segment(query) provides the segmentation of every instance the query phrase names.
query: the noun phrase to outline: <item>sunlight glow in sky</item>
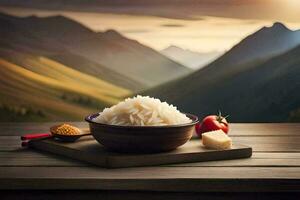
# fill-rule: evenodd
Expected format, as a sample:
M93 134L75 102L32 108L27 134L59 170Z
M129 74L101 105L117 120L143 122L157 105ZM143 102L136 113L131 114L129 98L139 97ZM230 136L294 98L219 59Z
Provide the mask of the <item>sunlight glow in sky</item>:
M96 31L104 31L108 29L114 29L120 32L124 35L130 38L138 41L157 50L161 50L171 45L175 45L185 49L202 52L206 52L219 51L223 52L229 49L243 38L264 26L270 26L276 21L281 21L294 30L300 28L300 20L294 20L293 15L293 9L300 9L300 0L272 0L273 4L269 7L270 13L263 13L264 17L253 18L251 13L245 17L238 7L235 14L238 16L225 16L214 16L202 15L197 17L197 20L179 19L173 19L147 15L145 16L114 13L86 12L62 11L50 11L33 9L0 7L0 11L20 16L26 16L34 14L39 16L64 15L77 21ZM262 5L259 9L264 10L267 9ZM240 9L247 5L241 4ZM291 16L287 15L290 11Z

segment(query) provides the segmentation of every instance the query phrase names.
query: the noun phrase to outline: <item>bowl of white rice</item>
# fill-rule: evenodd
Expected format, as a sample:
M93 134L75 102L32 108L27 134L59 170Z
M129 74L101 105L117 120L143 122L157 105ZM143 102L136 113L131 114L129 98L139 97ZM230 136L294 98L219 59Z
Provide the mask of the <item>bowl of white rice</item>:
M96 140L105 147L110 150L120 152L134 152L145 153L160 152L173 150L189 141L193 134L195 124L198 123L198 119L196 115L182 113L174 106L160 100L146 96L137 96L132 98L128 98L121 102L109 108L105 108L102 112L87 116L85 119L89 124L91 133Z

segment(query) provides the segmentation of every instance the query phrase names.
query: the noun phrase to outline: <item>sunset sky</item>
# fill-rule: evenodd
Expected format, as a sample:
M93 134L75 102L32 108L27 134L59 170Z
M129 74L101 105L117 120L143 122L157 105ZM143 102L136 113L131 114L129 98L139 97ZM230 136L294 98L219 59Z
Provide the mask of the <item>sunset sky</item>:
M158 50L164 49L170 45L175 45L183 48L201 52L222 51L226 51L243 38L263 26L271 26L276 20L285 23L289 28L294 30L300 28L300 0L202 0L198 1L192 0L180 1L182 0L150 1L124 1L130 3L120 5L119 1L104 2L100 0L90 4L83 3L82 10L78 9L78 5L62 5L60 10L50 4L46 11L44 5L42 9L26 7L14 7L5 5L0 7L0 11L20 16L26 16L34 14L41 16L45 16L61 14L76 20L96 31L103 31L109 29L115 29L130 38L135 39L144 44Z

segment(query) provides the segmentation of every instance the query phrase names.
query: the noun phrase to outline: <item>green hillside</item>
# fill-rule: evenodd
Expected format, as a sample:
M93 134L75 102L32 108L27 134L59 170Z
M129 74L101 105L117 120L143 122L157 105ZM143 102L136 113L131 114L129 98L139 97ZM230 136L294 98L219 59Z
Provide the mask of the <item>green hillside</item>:
M126 88L130 90L137 91L141 90L141 88L145 88L146 86L141 82L135 81L123 74L121 74L95 62L89 60L82 56L69 53L66 53L62 54L47 56L53 60L54 60L64 64L68 66L72 66L72 68L87 74L89 74L118 86Z
M106 106L113 104L121 100L123 96L129 95L131 91L119 87L105 81L101 80L68 67L50 59L42 57L30 57L21 61L23 65L17 65L5 59L0 59L0 72L2 75L0 82L0 94L1 98L0 107L1 112L0 121L29 121L33 120L37 121L62 120L82 120L84 116L90 113L98 111ZM30 70L28 69L30 65Z
M145 87L142 83L134 81L126 76L119 73L115 72L104 66L91 61L82 56L73 54L68 52L66 52L59 54L55 54L46 56L42 53L27 46L26 45L26 50L23 50L25 47L20 44L18 45L15 44L10 47L5 47L5 45L1 46L0 44L0 57L10 60L15 63L31 69L32 66L25 62L24 61L29 59L31 55L36 57L40 56L47 57L52 60L56 61L83 73L91 75L95 77L114 84L115 85L126 88L133 91L138 91L141 87ZM44 70L39 71L45 71Z

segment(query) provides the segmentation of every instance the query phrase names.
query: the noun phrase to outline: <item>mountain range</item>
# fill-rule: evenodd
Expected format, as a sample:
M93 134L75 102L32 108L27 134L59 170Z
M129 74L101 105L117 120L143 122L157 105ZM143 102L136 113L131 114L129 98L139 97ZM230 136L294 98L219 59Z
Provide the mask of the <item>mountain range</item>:
M22 18L1 14L0 19L1 26L6 28L1 30L1 46L18 51L22 51L49 57L63 63L70 63L75 58L74 64L82 58L88 60L88 64L79 68L85 72L90 72L95 76L103 74L102 69L112 71L116 74L120 74L122 80L127 79L133 81L128 89L134 90L138 90L157 85L190 73L189 69L164 56L158 52L134 40L126 38L116 31L110 30L103 32L95 32L89 29L77 22L63 16L53 16L42 18L33 16ZM118 80L111 80L118 85L123 85L122 81ZM97 65L93 67L90 66Z
M222 52L215 51L209 52L199 52L193 51L186 49L181 48L174 45L170 45L170 46L160 51L162 54L170 58L171 59L176 61L194 70L199 69L205 66L219 57L222 53Z
M224 66L235 65L246 63L253 60L269 58L280 54L300 44L300 30L293 31L289 29L283 24L279 22L275 22L271 27L263 27L254 33L248 36L228 51L219 59L212 63L212 65L220 65Z
M295 113L299 113L300 103L300 96L298 91L300 90L300 38L299 31L292 31L288 29L281 23L274 23L273 27L264 27L253 34L247 37L215 61L190 75L149 90L143 93L160 98L178 106L182 111L197 114L200 118L206 115L216 113L220 110L225 114L230 114L229 120L236 122L273 122L292 121L296 118L299 119Z
M188 74L191 70L184 66L168 58L156 51L136 41L125 37L113 30L108 30L104 32L94 32L77 22L63 16L53 16L42 18L33 16L21 18L0 13L0 66L1 70L0 101L0 121L29 121L42 120L46 121L53 120L75 120L82 119L86 114L100 110L119 101L133 93Z
M198 70L190 69L177 62L187 62L187 56L193 54L190 60L195 63L197 55L192 52L174 46L164 50L162 54L134 40L129 39L114 30L108 30L104 32L94 32L81 24L63 16L39 17L33 16L21 18L0 13L0 51L0 121L58 121L82 119L87 114L98 111L119 101L125 97L140 93L156 97L178 106L181 111L190 112L197 115L201 118L206 115L216 113L219 109L225 114L230 114L230 122L269 122L300 121L300 78L300 31L291 31L282 23L275 23L270 27L264 27L244 39L228 51L204 67L199 58L200 64L193 64ZM177 57L177 61L172 61L171 53Z

